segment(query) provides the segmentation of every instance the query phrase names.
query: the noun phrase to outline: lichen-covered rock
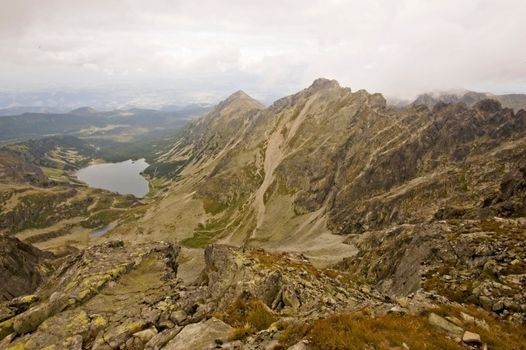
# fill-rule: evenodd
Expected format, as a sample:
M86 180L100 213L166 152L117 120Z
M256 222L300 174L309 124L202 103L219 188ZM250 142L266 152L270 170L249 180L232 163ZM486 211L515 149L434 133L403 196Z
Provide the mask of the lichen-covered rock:
M164 242L155 242L143 244L125 244L119 241L113 241L93 247L67 258L62 265L36 293L32 300L34 306L1 323L1 335L5 336L14 332L18 337L12 340L15 345L23 343L26 350L41 349L51 346L62 347L67 340L69 348L84 347L88 344L98 349L123 346L130 340L130 344L141 349L153 336L152 331L160 321L160 315L171 312L173 300L169 297L175 294L178 248L172 244Z

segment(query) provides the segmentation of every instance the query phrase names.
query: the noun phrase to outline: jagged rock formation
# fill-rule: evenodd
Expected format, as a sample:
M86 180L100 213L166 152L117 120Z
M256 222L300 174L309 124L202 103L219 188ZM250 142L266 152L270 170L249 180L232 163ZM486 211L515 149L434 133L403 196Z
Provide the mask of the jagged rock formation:
M469 106L472 106L485 99L490 99L495 100L501 103L503 107L512 109L516 112L522 109L526 109L526 95L522 94L514 94L496 95L489 93L483 93L471 91L461 91L463 92L451 93L427 93L419 95L412 104L415 105L424 105L430 108L432 108L440 102L449 103L463 103Z
M524 292L526 264L526 246L524 242L524 235L526 224L523 219L487 219L483 220L442 221L430 224L396 226L387 230L369 232L361 236L352 237L348 241L358 246L358 254L339 263L337 268L352 272L355 277L363 277L383 291L392 295L406 295L421 289L445 296L450 300L462 303L471 303L521 323L526 321L526 296Z

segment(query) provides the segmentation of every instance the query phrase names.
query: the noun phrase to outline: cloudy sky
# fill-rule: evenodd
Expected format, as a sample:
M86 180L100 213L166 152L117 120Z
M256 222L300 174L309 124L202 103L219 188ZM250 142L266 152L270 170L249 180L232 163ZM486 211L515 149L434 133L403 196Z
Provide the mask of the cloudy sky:
M176 92L183 101L214 101L240 88L267 102L305 87L318 77L334 78L353 89L363 88L390 96L411 97L423 91L463 88L500 93L519 92L526 93L526 0L272 0L258 1L236 0L121 0L0 0L0 91L59 91L71 89L88 89L100 91L134 91L136 95L153 96L168 91Z

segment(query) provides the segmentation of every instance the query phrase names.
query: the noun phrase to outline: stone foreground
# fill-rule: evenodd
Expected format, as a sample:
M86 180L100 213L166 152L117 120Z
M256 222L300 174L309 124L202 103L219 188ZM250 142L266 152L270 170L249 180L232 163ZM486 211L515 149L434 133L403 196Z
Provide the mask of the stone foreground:
M187 285L177 278L179 247L169 242L153 242L138 244L109 241L64 258L60 265L33 294L16 298L2 305L0 317L0 349L88 349L99 350L122 349L281 349L284 331L289 327L343 312L350 313L366 309L373 315L418 315L438 304L447 303L447 299L421 291L401 300L396 300L365 284L358 284L344 273L329 269L317 269L301 254L271 254L261 250L244 250L224 245L211 245L205 249L205 267L196 281ZM466 314L464 323L452 324L450 320L431 313L428 322L446 337L470 346L483 346L482 340L469 324L475 324L475 318ZM304 339L292 348L308 348L308 341Z

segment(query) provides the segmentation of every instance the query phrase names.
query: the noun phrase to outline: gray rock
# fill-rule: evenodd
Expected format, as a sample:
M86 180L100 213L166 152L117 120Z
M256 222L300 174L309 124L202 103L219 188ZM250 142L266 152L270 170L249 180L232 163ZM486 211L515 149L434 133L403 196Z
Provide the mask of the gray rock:
M183 310L177 310L173 312L172 312L170 316L170 319L175 323L179 325L187 319L187 315L185 311Z
M17 335L14 333L12 333L10 334L4 338L5 339L0 340L0 349L4 349L7 348L7 347L15 337Z
M503 302L499 301L495 303L494 303L491 309L492 311L497 312L497 313L502 311L504 309L504 305Z
M308 350L308 347L305 341L303 341L303 340L288 348L287 350Z
M139 339L145 344L149 341L156 335L158 334L158 332L156 328L152 327L139 332L134 333L133 336Z
M470 325L474 325L475 323L475 317L472 316L463 312L461 312L461 316L463 321L467 324Z
M479 334L467 331L465 331L463 336L462 339L463 342L469 345L481 345L482 343L481 338Z
M463 324L461 320L456 317L452 316L447 316L446 319L456 325L460 327L462 327Z
M225 340L229 337L233 330L229 325L215 318L210 318L209 320L200 322L195 324L191 324L186 326L166 345L165 350L181 350L204 349L214 344L217 339L221 339Z
M126 343L127 340L134 334L144 329L146 325L145 321L139 320L128 320L116 327L112 328L100 337L96 339L93 350L101 349L106 349L107 344L112 348L116 348Z
M164 330L153 337L147 342L144 348L146 350L158 350L162 348L180 332L182 328L180 327L176 327L176 328Z
M300 302L297 297L294 291L290 291L288 288L283 291L282 298L284 305L290 307L294 310L298 309L300 305Z
M460 327L457 326L451 322L450 322L444 318L434 313L431 313L428 318L428 322L432 325L436 327L440 328L448 333L449 335L460 338L464 334L464 330Z
M493 304L492 300L488 297L483 295L479 297L479 301L482 307L487 310L490 311L492 310Z

